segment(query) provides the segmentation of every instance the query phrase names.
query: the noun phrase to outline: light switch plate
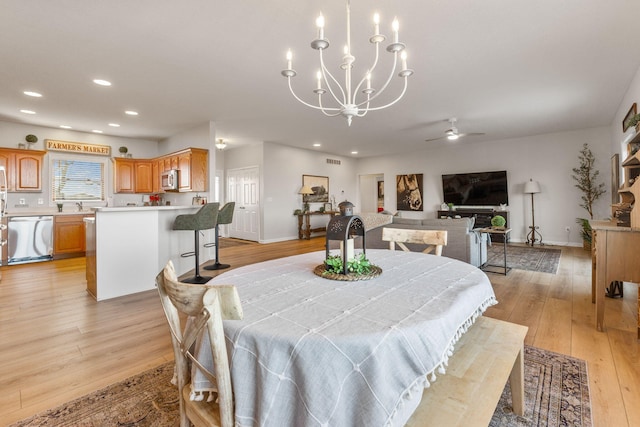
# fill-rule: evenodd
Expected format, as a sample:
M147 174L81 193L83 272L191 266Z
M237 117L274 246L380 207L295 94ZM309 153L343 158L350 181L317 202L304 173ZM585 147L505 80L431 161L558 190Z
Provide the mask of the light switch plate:
M20 198L19 200L19 204L21 205L25 205L26 203L25 199L24 198Z

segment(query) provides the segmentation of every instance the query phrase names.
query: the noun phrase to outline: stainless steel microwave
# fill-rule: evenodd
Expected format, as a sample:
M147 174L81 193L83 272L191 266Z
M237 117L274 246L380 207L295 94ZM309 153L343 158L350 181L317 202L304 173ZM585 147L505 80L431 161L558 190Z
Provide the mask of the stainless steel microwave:
M172 169L163 172L161 176L161 186L164 191L179 191L179 170Z

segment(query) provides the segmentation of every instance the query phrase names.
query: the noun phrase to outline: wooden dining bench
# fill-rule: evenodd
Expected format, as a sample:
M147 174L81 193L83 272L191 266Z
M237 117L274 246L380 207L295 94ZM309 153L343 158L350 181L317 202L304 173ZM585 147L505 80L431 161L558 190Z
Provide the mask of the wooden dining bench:
M524 415L524 367L523 360L524 340L528 327L481 316L475 323L462 337L456 345L454 354L450 359L445 375L438 375L437 380L424 390L421 402L405 427L447 426L482 427L488 426L507 381L509 379L513 396L512 408L517 415Z

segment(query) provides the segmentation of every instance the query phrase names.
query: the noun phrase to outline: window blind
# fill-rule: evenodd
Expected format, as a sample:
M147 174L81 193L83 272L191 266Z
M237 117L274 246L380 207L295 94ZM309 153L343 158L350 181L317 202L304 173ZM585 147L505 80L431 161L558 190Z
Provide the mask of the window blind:
M53 201L99 201L104 200L104 164L99 162L57 159L52 161L52 189Z

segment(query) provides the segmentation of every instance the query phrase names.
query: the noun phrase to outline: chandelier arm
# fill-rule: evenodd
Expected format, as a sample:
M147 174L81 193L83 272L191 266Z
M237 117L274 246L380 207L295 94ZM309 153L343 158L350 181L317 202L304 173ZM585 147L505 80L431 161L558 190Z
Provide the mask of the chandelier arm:
M335 101L340 105L346 103L346 96L344 91L342 87L335 77L331 73L327 68L323 60L322 50L320 50L320 62L322 74L325 84L328 90L331 94ZM336 95L330 82L331 81L327 78L327 74L335 84L340 90L342 97L342 103Z
M407 89L408 85L408 75L402 78L404 78L404 87L400 95L393 101L385 105L377 107L366 109L369 111L374 111L383 109L391 106L398 102L404 95Z
M358 107L368 102L372 101L385 91L385 90L394 76L396 71L397 63L397 53L394 53L394 59L393 66L389 75L383 86L378 90L374 93L368 101L364 101L357 105ZM390 104L386 105L388 106L393 105L399 98ZM377 107L375 110L385 108L383 107ZM405 78L405 91L406 89L406 76Z
M365 75L359 83L353 93L353 103L357 105L356 99L360 90L361 85L367 80L367 75L368 73L369 75L373 72L376 67L378 63L379 57L379 42L375 42L376 47L375 52L375 57L374 61L372 65L369 69L367 74L366 73ZM363 103L359 104L360 105Z
M319 94L318 97L318 103L320 107L320 111L326 116L331 117L335 117L342 114L342 113L341 109L337 108L326 108L322 106L321 98L321 94ZM334 113L328 113L328 111L337 111Z
M298 97L292 88L291 83L291 79L292 78L288 77L288 82L290 91L296 100L297 100L301 103L311 108L312 108L323 111L326 110L334 111L338 111L339 113L340 109L339 108L323 107L314 105L307 102Z

